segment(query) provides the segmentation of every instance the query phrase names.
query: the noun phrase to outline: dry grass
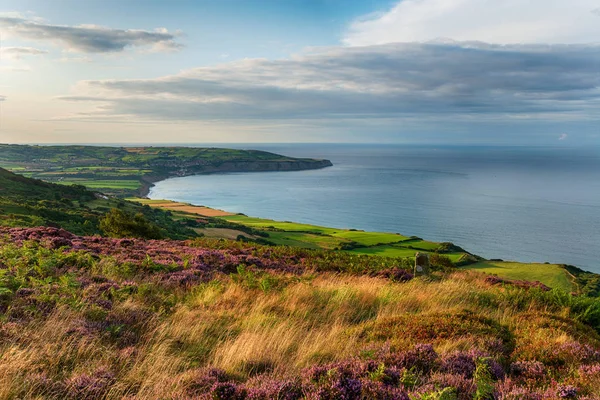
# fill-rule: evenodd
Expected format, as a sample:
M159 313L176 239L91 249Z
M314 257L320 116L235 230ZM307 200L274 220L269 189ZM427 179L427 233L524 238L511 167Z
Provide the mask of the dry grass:
M486 318L511 332L515 347L524 354L549 351L558 344L580 340L600 347L600 339L593 331L558 323L549 325L545 307L533 304L529 310L519 309L502 295L504 289L489 287L477 273L459 272L449 279L427 281L417 280L398 285L382 279L323 274L313 279L298 279L279 290L257 290L227 278L197 286L171 314L149 321L141 339L132 348L123 348L96 337L71 333L82 317L77 311L61 308L44 320L17 327L5 324L9 340L0 340L0 399L27 397L38 390L33 376L42 372L54 379L66 379L103 368L115 370L117 381L108 393L107 398L133 397L147 399L172 398L181 394L192 371L207 366L218 367L246 379L258 373L268 373L278 376L296 375L303 367L357 355L362 349L388 342L400 347L411 346L421 341L417 328L422 329L428 316L433 316L432 325L444 323L443 316L467 313ZM485 345L491 337L483 332L456 333L433 341L438 352L443 353ZM373 327L382 326L396 318L417 322L408 325L402 337L385 337L386 331L379 331L373 336ZM585 338L576 332L587 332ZM122 306L135 308L134 303Z
M143 204L147 204L153 207L161 208L173 211L177 211L192 214L209 217L214 217L231 216L235 214L221 210L216 209L204 206L195 206L190 204L171 201L165 200L152 200L136 199L134 200Z

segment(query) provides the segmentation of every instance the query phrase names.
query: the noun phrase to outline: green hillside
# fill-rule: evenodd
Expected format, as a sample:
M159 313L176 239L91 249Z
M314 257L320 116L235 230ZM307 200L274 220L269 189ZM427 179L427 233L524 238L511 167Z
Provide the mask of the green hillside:
M132 215L141 214L149 221L160 228L162 236L173 238L186 238L196 236L194 232L179 222L173 220L168 212L143 206L139 204L112 198L90 191L83 186L75 185L61 185L49 183L21 176L0 168L0 226L50 226L63 228L77 234L85 235L100 234L100 221L111 209L116 208Z
M122 197L144 194L152 183L173 176L183 176L201 173L259 171L296 170L321 168L332 165L328 160L320 160L288 157L264 151L217 148L173 147L118 147L96 146L41 146L0 144L0 168L4 168L23 175L66 185L78 184L110 194Z

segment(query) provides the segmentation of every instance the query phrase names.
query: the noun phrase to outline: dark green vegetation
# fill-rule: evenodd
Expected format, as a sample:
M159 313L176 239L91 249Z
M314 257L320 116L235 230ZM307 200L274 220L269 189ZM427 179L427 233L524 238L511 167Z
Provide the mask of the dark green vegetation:
M287 157L263 151L213 148L167 147L128 147L64 146L40 146L0 144L0 167L26 176L63 184L76 184L99 190L105 193L119 196L144 195L152 183L173 176L184 176L202 173L317 169L332 165L328 160L303 159Z
M196 236L195 232L178 222L173 220L167 211L156 209L119 199L112 198L90 191L82 186L74 185L68 186L49 183L17 175L0 168L0 226L47 226L60 227L81 235L104 234L99 223L111 209L118 209L123 215L132 220L137 218L138 224L147 224L149 230L154 232L149 237L187 238Z

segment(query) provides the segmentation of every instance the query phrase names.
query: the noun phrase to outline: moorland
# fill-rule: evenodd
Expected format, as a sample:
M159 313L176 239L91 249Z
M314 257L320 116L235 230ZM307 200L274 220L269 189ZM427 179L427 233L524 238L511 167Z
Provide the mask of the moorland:
M437 243L401 234L341 229L267 220L174 202L117 198L88 186L49 183L0 170L0 399L193 399L491 399L600 399L600 306L598 276L568 265L530 264L483 259L450 243ZM433 271L427 276L414 276L414 255L416 251L429 253Z

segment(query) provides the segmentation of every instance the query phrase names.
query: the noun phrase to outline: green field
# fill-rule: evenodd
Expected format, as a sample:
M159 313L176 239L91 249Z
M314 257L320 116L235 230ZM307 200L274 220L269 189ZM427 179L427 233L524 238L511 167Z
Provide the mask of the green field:
M101 189L105 188L110 189L125 189L134 190L138 189L141 185L140 181L136 180L96 180L74 179L65 179L61 181L55 182L63 185L74 185L72 184L82 185L92 189Z
M223 217L225 220L257 228L263 228L278 229L286 231L305 232L327 234L334 234L342 230L340 229L331 228L305 224L296 223L287 221L283 222L265 219L249 217L244 215L236 215L232 216Z
M366 247L362 247L350 250L349 251L353 253L358 254L374 255L388 257L398 257L402 258L407 257L413 257L420 250L403 247L400 245L379 245L381 246ZM454 253L444 253L443 255L448 257L451 261L456 263L461 260L465 253L456 252Z
M416 238L412 238L395 233L375 232L370 232L332 228L289 222L282 222L265 219L249 217L244 215L222 217L225 220L267 232L269 236L267 240L275 244L297 247L331 249L343 249L342 246L352 244L348 252L356 254L371 255L398 258L414 257L417 251L432 253L438 250L441 244ZM453 262L461 261L469 254L461 251L454 251L442 253ZM146 204L152 204L145 201Z
M325 235L318 235L309 233L295 232L280 232L270 231L268 240L271 242L280 245L286 245L295 247L312 248L316 249L320 248L325 249L334 249L347 241L333 236Z
M395 243L407 240L410 238L399 234L389 233L372 232L356 231L351 231L347 230L334 233L334 236L350 240L358 243L364 246L371 246L381 244Z
M534 281L538 281L552 288L560 288L569 292L573 290L573 285L571 280L564 268L559 265L553 264L531 263L505 262L487 261L482 261L463 268L496 275L502 278L517 280Z

